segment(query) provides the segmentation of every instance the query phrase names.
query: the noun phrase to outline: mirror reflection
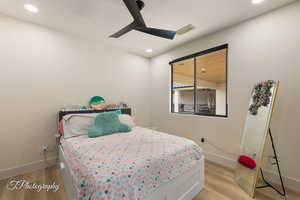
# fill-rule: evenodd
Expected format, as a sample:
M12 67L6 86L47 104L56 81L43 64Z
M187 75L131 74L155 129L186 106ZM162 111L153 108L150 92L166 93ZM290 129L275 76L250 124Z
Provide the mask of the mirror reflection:
M173 96L174 112L179 113L194 113L194 59L190 59L180 62L176 63L173 67Z
M227 61L226 59L227 49L223 49L218 51L203 55L196 58L196 71L197 91L196 112L201 114L222 115L222 116L226 115L226 70Z

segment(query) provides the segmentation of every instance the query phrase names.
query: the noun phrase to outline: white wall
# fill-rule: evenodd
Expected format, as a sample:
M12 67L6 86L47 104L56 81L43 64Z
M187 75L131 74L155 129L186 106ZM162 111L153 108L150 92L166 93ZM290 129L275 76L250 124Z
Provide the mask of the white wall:
M300 3L297 2L288 6L230 28L194 41L166 53L151 60L151 77L152 97L151 112L152 126L157 127L161 130L192 139L198 142L201 137L206 137L211 142L222 148L224 152L218 151L208 145L202 145L207 154L208 158L225 164L232 165L237 157L224 153L226 151L235 153L240 151L241 134L243 129L252 87L256 82L267 79L281 80L280 92L273 119L272 128L279 154L284 175L290 186L300 189L300 175L299 171L300 159L300 152L299 143L300 139L299 128L300 77L300 28L299 24L300 14ZM219 118L195 116L186 116L175 114L170 114L169 110L170 96L170 68L168 64L170 60L226 43L229 43L229 84L228 88L229 106L229 118Z
M53 136L56 131L56 119L58 110L68 104L87 104L90 97L97 95L104 96L108 102L115 103L122 101L126 102L132 106L137 125L149 126L149 88L149 60L144 58L126 53L103 45L81 40L74 37L35 25L15 20L4 16L0 16L0 95L0 177L14 173L19 170L13 168L23 166L25 170L35 166L41 166L42 155L40 149L41 144L48 144L51 150L55 149L55 140ZM53 157L56 153L50 153L48 157Z

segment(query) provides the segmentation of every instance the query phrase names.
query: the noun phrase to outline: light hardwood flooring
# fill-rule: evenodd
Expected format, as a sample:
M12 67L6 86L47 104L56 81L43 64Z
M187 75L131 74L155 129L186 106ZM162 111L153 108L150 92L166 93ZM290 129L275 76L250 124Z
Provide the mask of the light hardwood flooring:
M67 196L64 189L63 184L63 180L57 167L52 167L37 171L27 174L12 178L15 180L22 180L24 179L32 183L49 184L55 183L60 185L60 188L58 192L48 192L44 191L39 192L32 190L23 190L11 192L6 187L8 181L13 179L0 181L0 200L67 200ZM249 197L233 182L233 171L229 169L223 167L210 162L206 162L205 167L206 181L204 190L193 200L250 200L253 199ZM284 199L280 197L277 193L269 189L262 189L257 192L256 199L259 200L273 200ZM285 199L290 200L300 200L300 195L290 191L288 191L288 195Z

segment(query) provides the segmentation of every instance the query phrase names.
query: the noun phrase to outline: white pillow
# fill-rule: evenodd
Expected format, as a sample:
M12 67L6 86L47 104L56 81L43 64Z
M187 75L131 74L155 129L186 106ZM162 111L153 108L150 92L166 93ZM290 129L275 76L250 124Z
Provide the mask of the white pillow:
M87 135L88 133L88 128L92 127L94 125L95 117L100 113L95 113L91 114L73 114L67 115L63 117L64 121L64 137L65 139L77 136L83 135Z
M127 125L132 128L136 126L133 119L130 115L124 114L120 114L119 117L120 122Z

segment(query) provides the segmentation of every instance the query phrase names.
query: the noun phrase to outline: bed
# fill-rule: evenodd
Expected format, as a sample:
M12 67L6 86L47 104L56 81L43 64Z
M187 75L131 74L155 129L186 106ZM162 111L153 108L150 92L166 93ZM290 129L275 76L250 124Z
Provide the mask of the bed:
M65 188L70 200L84 200L86 199L97 200L191 200L204 188L204 157L201 149L193 141L183 138L136 126L129 133L118 133L107 136L95 138L90 138L85 134L69 138L61 137L59 148L59 156L61 173L63 177ZM71 115L67 113L65 115Z

